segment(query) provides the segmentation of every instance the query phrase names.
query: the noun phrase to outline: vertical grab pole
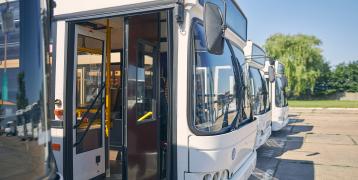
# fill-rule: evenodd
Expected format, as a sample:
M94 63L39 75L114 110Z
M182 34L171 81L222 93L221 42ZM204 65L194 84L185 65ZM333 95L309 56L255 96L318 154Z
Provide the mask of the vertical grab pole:
M106 116L105 120L106 124L105 130L107 139L109 136L109 129L111 125L111 101L110 97L111 91L110 93L111 77L111 71L110 67L111 61L111 30L110 26L109 19L107 19L107 23L106 25L107 29L106 34L106 82L105 80L106 86L106 104L105 108Z
M106 177L110 177L110 172L109 151L110 139L109 134L109 129L111 126L111 100L110 96L111 94L110 90L111 86L111 39L111 31L109 19L107 19L106 26L106 59L105 76L106 74L105 83L105 90L106 94L105 99L106 97L105 110L105 132L106 138L105 136L106 142L105 154L106 156Z

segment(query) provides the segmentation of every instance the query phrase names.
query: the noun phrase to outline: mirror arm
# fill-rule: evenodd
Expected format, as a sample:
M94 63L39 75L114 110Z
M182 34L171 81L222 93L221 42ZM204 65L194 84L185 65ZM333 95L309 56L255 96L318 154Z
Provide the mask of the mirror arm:
M226 20L227 8L227 4L226 0L222 0L224 4L224 12L223 19L223 23L222 27L223 33L223 35L226 29L227 29Z

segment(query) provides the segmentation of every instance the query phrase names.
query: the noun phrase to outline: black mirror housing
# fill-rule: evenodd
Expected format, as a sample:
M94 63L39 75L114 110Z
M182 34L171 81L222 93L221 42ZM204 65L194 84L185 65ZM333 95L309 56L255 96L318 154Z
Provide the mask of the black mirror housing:
M282 89L283 89L288 86L288 81L286 77L284 75L281 79L282 83Z
M224 44L224 31L223 27L224 21L219 6L209 2L207 2L206 4L205 2L204 13L204 23L206 42L208 52L214 54L219 55L223 54Z
M268 67L269 82L273 83L275 80L275 71L273 67L271 66Z

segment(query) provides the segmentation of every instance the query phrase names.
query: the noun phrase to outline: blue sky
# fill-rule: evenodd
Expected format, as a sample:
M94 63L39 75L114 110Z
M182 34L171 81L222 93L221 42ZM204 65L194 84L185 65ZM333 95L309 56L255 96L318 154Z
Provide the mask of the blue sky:
M248 19L248 38L262 46L266 39L271 35L276 33L293 34L301 33L306 34L313 35L321 39L323 43L321 47L325 58L332 66L342 62L348 62L354 60L358 60L358 0L236 0Z

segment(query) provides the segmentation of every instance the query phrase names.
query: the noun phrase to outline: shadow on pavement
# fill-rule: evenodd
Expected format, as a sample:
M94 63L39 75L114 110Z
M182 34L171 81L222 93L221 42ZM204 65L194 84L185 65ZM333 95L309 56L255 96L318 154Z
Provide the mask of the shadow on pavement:
M290 119L288 126L279 131L273 132L271 136L266 143L257 150L257 163L255 171L249 179L252 180L256 180L261 179L266 180L270 179L295 180L303 179L308 180L314 179L314 167L312 161L306 161L290 159L282 159L279 157L285 153L285 152L300 149L304 142L304 135L309 132L313 130L313 126L309 125L302 125L305 119Z

